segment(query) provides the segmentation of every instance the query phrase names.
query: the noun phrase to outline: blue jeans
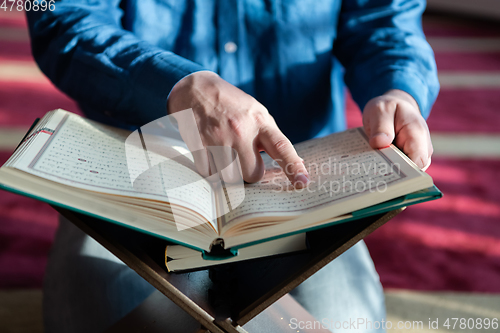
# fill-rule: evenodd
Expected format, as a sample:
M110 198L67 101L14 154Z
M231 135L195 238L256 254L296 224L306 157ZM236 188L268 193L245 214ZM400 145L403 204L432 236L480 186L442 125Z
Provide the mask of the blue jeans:
M136 307L155 290L152 286L103 247L71 223L61 217L60 224L48 263L44 285L44 315L45 333L69 332L101 332L116 322ZM320 322L326 320L330 323L356 320L360 318L373 322L385 320L385 308L383 290L369 254L364 242L360 242L354 246L289 293ZM189 316L172 303L172 323L182 322L186 332L194 332L199 325ZM383 329L366 329L333 329L337 332L384 332ZM174 332L180 332L177 326Z

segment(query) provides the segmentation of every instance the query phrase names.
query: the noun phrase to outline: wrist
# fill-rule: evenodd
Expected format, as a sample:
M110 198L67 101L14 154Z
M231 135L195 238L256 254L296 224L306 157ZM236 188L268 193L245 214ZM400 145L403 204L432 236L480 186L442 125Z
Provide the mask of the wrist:
M217 73L210 71L206 70L202 70L188 74L177 82L171 90L167 98L167 114L171 114L179 111L187 109L192 107L191 103L192 101L189 97L189 90L193 86L195 81L198 82L201 80L207 80L220 77Z
M418 104L415 98L410 94L405 91L398 89L392 89L383 94L385 95L383 96L388 96L397 98L402 99L407 102L410 103L420 114L420 109Z

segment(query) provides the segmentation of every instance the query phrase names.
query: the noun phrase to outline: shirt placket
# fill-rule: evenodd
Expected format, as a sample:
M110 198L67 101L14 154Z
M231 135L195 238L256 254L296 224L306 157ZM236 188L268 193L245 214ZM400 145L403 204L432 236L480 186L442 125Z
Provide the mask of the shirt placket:
M235 85L239 84L238 57L239 40L238 11L238 0L218 0L218 7L217 19L218 29L219 67L219 75L231 84Z

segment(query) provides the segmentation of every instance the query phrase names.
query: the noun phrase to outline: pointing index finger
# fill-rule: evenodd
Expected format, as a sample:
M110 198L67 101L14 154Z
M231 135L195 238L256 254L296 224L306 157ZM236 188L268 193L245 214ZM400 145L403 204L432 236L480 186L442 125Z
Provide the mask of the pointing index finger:
M288 138L275 126L262 128L259 134L259 140L264 149L269 155L272 158L278 163L292 184L297 188L303 188L309 183L309 175L302 160L298 155L295 149Z

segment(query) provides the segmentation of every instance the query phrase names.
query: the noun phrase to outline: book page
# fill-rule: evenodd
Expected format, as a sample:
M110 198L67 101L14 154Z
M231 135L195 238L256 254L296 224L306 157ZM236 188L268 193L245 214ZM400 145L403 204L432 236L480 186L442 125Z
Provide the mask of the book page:
M144 161L145 152L142 146L132 147L132 152L127 160L125 142L131 132L103 125L59 109L50 119L49 123L44 126L49 130L39 135L30 145L19 159L14 162L13 167L52 181L71 186L97 192L170 202L174 201L199 213L209 221L213 221L215 216L212 191L208 182L190 167L186 166L193 161L186 160L182 163L175 162L152 150L147 151L151 170L145 172L140 168ZM161 138L166 149L181 149L172 145L167 138ZM166 194L166 185L170 189L177 189ZM135 174L135 181L131 181L131 174Z
M409 176L404 171L412 168L408 168L408 163L403 161L407 165L402 169L400 164L394 164L382 150L373 150L369 145L368 139L361 127L321 138L311 140L295 145L297 152L303 158L310 177L310 182L306 189L295 189L288 180L278 164L270 158L267 154L263 154L266 170L263 178L259 183L245 185L245 198L242 204L225 216L226 225L255 216L274 216L278 217L298 215L308 212L349 199L378 191L384 191L392 184Z

